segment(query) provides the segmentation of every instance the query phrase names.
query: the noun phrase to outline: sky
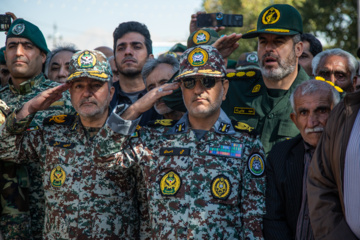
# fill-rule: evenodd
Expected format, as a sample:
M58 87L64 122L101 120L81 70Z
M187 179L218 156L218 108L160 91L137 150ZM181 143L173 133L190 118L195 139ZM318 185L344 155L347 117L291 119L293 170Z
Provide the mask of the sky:
M0 14L7 12L13 12L17 17L22 18L31 22L38 26L45 36L50 51L54 48L54 44L62 44L71 43L75 44L78 49L93 49L99 46L107 46L113 48L113 41L112 34L114 30L121 22L132 21L137 21L146 24L150 32L153 43L154 53L156 56L161 52L165 51L177 42L181 42L185 43L189 34L189 28L190 16L197 11L201 10L202 0L184 0L178 1L158 0L62 0L1 0L0 9ZM4 47L6 38L5 34L0 32L0 44Z

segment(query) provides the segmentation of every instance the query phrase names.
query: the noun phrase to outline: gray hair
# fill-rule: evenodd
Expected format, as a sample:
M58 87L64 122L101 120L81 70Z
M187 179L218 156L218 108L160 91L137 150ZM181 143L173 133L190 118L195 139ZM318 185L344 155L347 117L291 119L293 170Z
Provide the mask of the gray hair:
M159 64L163 63L171 65L173 67L173 71L174 73L178 71L180 67L179 62L176 58L170 55L163 55L165 56L161 56L158 58L152 58L154 59L149 58L144 65L141 73L142 75L143 80L146 86L146 79L150 74Z
M294 113L296 114L295 104L294 101L295 95L302 96L315 94L319 94L319 92L324 91L328 93L331 92L333 106L335 106L340 100L340 95L338 91L332 86L324 81L311 79L311 80L306 81L296 87L296 88L292 93L290 97L290 102Z
M295 34L297 35L293 35L292 40L293 38L294 45L300 42L301 40L301 34Z
M47 77L49 72L50 63L53 57L58 53L64 51L68 51L74 53L78 52L79 50L76 49L75 45L71 44L67 44L69 45L58 46L52 51L47 54L45 65L45 69L44 73Z
M333 55L340 56L346 58L348 62L348 66L349 70L351 73L351 80L356 74L356 72L358 68L358 63L355 57L351 54L350 53L339 48L335 48L333 49L329 49L322 52L318 54L313 58L312 63L312 67L314 76L318 75L317 74L318 67L321 60L322 59Z

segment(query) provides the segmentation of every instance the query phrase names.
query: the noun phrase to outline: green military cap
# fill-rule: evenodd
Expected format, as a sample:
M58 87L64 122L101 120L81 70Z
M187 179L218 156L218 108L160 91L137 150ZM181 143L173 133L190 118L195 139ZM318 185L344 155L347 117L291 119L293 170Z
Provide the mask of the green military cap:
M262 33L266 33L280 35L291 35L302 34L303 30L303 26L302 19L300 14L293 6L286 4L276 4L269 6L262 11L259 16L257 24L257 29L251 30L242 36L243 39L258 37L258 35Z
M209 28L204 28L193 32L188 39L187 43L187 47L189 48L194 47L200 45L205 45L203 44L209 45L213 44L219 37L218 33L214 30Z
M69 76L67 82L71 81L78 78L88 77L94 79L106 82L110 81L111 77L113 76L110 65L106 57L102 52L95 50L85 50L77 52L73 55L70 61L69 68Z
M178 81L185 77L201 75L202 76L221 77L225 77L226 71L225 64L223 58L217 49L209 45L199 45L201 46L194 47L187 50L184 53L181 57L180 64L180 72L174 81Z
M0 63L1 65L5 65L6 63L5 57L4 56L4 52L2 51L5 51L6 47L2 47L1 49L0 47Z
M235 60L229 59L228 59L227 63L227 67L225 68L230 69L235 69L237 62Z
M162 54L158 56L160 57L164 56L169 55L179 60L180 58L180 56L174 52L170 51L166 51L168 52L165 52Z
M16 19L11 25L7 35L7 39L16 37L29 39L33 44L46 54L50 52L47 46L46 41L42 33L39 28L35 25L23 19Z
M257 52L253 51L255 52L246 52L241 54L236 65L236 69L238 70L253 69L259 69L260 71L258 56L257 57Z
M182 52L186 51L187 47L184 45L180 43L175 44L173 47L170 48L169 52Z

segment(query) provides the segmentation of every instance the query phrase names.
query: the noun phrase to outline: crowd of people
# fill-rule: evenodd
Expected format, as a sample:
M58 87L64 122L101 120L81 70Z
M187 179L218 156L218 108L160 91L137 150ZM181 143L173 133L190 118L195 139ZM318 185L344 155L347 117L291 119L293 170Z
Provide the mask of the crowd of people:
M186 46L179 43L157 58L153 56L151 36L145 24L133 21L120 23L113 33L113 48L101 46L95 49L77 49L74 45L60 46L50 51L41 30L31 22L16 17L7 32L5 45L0 51L0 194L1 199L0 239L295 239L299 240L320 239L360 239L360 192L356 186L360 179L360 165L357 160L360 150L360 80L359 63L353 55L339 48L323 50L320 41L310 33L304 33L301 15L294 7L286 4L274 4L267 7L258 15L257 28L244 34L235 33L220 37L218 33L222 28L198 28L195 23L200 12L191 16L189 37ZM242 53L235 62L228 57L248 38L258 38L257 51Z

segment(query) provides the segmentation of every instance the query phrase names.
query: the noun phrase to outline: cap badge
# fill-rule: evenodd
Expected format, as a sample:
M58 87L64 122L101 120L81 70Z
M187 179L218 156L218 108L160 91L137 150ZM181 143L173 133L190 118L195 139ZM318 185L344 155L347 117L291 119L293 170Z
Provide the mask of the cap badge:
M223 174L216 176L213 180L211 186L211 192L214 198L222 200L226 200L229 196L231 192L231 183L227 177L224 175Z
M61 166L57 166L51 171L50 178L51 185L54 187L61 187L64 183L66 178L66 174L64 170Z
M181 186L181 180L178 174L174 171L170 171L164 175L161 179L160 184L160 190L162 195L165 196L174 196L179 190Z
M88 51L83 52L78 58L78 65L82 68L91 68L95 66L96 62L96 58L94 54Z
M189 62L191 66L195 66L196 67L205 65L208 59L208 53L204 50L200 48L196 48L190 52L189 56L188 57L188 62Z
M254 155L251 155L248 161L248 168L253 175L256 176L260 176L264 173L265 169L265 163L261 155L257 154L252 154Z
M203 44L207 43L210 39L210 35L207 31L201 30L198 31L198 32L194 34L193 39L193 41L196 45Z
M13 34L18 35L19 35L24 32L25 28L25 25L22 23L18 23L20 24L17 24L13 27L12 32Z
M262 19L262 23L266 25L267 24L273 24L277 22L279 20L280 16L280 12L276 8L272 7L266 11L263 15Z
M253 63L257 63L258 62L258 58L257 54L251 53L253 54L249 54L246 59L247 62Z

